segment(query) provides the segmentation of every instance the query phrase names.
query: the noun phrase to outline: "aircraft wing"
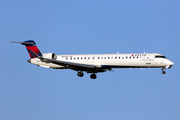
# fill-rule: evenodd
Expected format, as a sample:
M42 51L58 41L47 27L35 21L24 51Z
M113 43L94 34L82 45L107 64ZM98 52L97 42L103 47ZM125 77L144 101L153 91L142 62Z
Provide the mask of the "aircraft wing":
M63 67L78 71L80 70L85 71L92 70L95 69L93 70L97 71L99 70L95 70L96 69L100 69L101 67L101 65L93 65L80 63L70 62L65 61L57 60L46 58L39 56L35 53L32 51L30 51L33 55L45 62L50 63L56 64L61 66L65 66Z
M58 60L51 59L47 58L39 58L45 62L49 62L59 65L66 67L76 66L79 67L92 68L100 68L101 66L96 65L92 65L79 63L69 62Z

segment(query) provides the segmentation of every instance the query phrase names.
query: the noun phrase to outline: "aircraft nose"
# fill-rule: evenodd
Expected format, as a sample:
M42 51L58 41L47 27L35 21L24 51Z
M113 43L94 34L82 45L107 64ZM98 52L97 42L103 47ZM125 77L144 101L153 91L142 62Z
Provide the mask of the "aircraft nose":
M169 61L168 63L169 65L173 65L175 64L171 61Z
M165 63L169 66L166 67L170 68L175 64L171 61L169 60Z

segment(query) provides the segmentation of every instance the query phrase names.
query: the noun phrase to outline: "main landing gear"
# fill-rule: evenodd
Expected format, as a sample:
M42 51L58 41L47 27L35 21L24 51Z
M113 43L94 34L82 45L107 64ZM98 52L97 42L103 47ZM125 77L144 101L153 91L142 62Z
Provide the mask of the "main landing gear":
M92 79L96 79L97 77L95 73L94 73L90 75L91 80Z
M96 79L97 77L95 73L94 73L90 75L91 80L92 79ZM84 74L81 70L81 72L79 72L78 71L77 76L82 77L84 76Z
M81 70L81 72L79 72L78 71L77 76L82 77L84 76L84 74Z

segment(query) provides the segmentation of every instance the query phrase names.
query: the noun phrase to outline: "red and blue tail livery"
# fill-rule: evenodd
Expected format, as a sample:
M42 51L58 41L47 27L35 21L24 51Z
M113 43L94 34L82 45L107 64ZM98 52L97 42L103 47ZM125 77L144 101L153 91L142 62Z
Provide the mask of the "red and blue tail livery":
M36 58L38 56L42 56L42 54L36 45L35 41L31 40L26 40L28 41L21 42L7 41L5 42L14 43L19 43L26 46L26 47L31 59L34 58ZM35 54L36 54L36 55L35 56Z
M36 56L31 52L33 52L39 56L42 56L42 54L36 45L36 43L32 40L27 40L29 41L25 41L22 43L21 44L25 45L29 54L31 58L36 58ZM29 43L29 44L28 45L28 43Z

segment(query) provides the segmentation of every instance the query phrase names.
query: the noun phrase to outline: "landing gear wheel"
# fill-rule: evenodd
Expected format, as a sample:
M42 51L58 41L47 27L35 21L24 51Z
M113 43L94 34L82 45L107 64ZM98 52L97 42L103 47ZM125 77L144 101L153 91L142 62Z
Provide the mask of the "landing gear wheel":
M163 71L162 70L162 74L165 74L167 72Z
M163 71L167 68L165 67L163 67L161 71L162 71L162 74L165 74L167 72Z
M84 73L83 72L79 72L78 71L77 76L82 77L84 76Z
M96 79L97 78L96 74L91 74L90 77L92 79Z

